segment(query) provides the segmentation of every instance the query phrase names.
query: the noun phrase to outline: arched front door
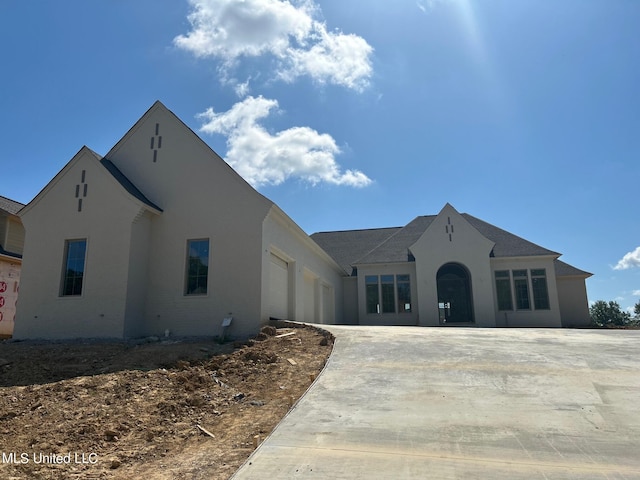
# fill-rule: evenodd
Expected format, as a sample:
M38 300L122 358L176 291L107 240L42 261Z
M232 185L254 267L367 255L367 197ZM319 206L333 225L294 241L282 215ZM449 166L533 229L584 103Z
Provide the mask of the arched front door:
M474 323L473 309L470 274L464 266L456 263L449 263L442 266L437 273L437 285L438 301L440 324L445 325L470 323Z

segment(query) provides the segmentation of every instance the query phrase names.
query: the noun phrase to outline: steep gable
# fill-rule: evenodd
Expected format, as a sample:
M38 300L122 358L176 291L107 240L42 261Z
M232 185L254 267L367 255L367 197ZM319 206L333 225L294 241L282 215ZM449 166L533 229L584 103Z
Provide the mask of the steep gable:
M192 130L160 101L156 101L148 111L141 117L104 157L115 166L134 184L144 192L149 201L162 208L172 206L176 208L186 207L201 202L252 203L251 208L259 208L263 213L263 219L273 203L264 197L251 186Z

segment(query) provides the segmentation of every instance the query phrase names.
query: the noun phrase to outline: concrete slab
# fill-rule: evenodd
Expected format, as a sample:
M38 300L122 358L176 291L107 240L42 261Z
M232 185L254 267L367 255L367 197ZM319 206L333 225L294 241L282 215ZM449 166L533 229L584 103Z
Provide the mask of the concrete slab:
M461 479L640 479L640 331L533 329L493 329L326 326L338 339L326 368L309 391L235 475L235 480L310 478L333 479L410 479L414 478Z

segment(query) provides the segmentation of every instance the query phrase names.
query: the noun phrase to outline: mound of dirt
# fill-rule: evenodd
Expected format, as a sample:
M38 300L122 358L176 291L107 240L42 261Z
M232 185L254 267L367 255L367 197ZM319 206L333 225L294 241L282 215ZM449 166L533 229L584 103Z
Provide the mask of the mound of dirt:
M220 345L212 341L182 341L133 344L115 343L60 343L36 344L29 342L0 342L0 478L15 479L137 479L227 479L241 465L260 441L264 439L303 393L323 367L332 347L331 337L313 328L278 328L263 334L260 341Z

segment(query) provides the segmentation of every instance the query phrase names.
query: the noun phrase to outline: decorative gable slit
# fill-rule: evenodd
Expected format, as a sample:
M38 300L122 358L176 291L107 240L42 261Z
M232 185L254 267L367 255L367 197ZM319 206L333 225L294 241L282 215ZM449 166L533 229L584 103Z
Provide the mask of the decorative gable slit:
M159 123L155 123L155 135L152 136L150 140L150 149L153 150L153 162L156 163L158 156L158 150L162 148L162 137L159 133Z
M88 184L86 182L86 170L82 170L81 177L81 182L75 186L75 198L78 199L78 212L82 211L82 203L83 198L87 197L88 188ZM80 195L82 191L82 196Z

